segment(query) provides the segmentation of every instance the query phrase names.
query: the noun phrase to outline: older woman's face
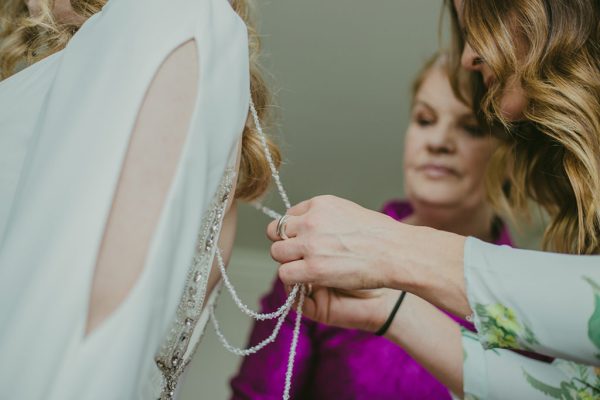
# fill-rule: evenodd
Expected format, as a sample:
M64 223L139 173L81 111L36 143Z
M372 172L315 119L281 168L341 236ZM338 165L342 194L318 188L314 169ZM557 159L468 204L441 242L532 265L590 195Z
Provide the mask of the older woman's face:
M522 119L524 110L527 105L527 101L525 93L520 83L514 75L505 84L505 88L500 102L501 112L506 119L510 121L517 121ZM496 78L490 67L486 64L484 59L476 52L472 48L469 43L465 43L465 47L461 59L461 63L464 68L468 70L481 73L485 86L488 87L494 82ZM454 7L456 8L460 24L464 24L462 16L463 10L463 0L454 0Z
M496 146L496 142L487 131L481 129L471 109L458 100L454 95L447 74L440 68L434 67L427 75L416 95L405 140L404 168L405 174L405 190L408 198L411 202L443 207L474 208L486 201L484 182L484 176L487 163Z

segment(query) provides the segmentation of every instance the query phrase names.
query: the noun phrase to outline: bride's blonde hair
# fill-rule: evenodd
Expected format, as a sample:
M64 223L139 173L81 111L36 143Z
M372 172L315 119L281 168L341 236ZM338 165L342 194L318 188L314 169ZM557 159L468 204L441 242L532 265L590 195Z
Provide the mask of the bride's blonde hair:
M493 201L504 208L525 209L530 198L538 203L548 212L550 220L544 236L544 247L559 252L585 254L598 253L600 249L600 3L596 0L517 0L506 2L491 0L463 0L463 30L459 25L458 15L451 2L447 0L454 26L454 58L455 72L459 74L460 57L466 40L491 69L497 78L485 94L480 97L476 95L474 102L488 119L496 121L505 128L501 137L503 144L492 161L489 169L488 184ZM500 102L508 78L515 76L527 95L527 106L523 113L525 122L512 123L503 119ZM510 188L508 192L502 190L508 174ZM479 79L478 93L482 85Z
M19 68L37 61L63 49L79 28L78 24L58 22L53 14L54 0L40 0L35 15L31 15L27 6L23 0L2 0L0 7L0 78L4 79L12 75ZM243 200L251 201L261 196L268 188L271 182L271 172L256 129L253 123L248 123L243 132L242 155L236 197ZM233 0L230 5L246 23L249 39L251 94L263 126L270 120L271 94L263 76L259 60L261 48L260 39L251 16L251 6L248 0ZM98 12L108 0L70 0L75 13L84 20ZM269 139L268 144L276 166L280 165L281 159L279 148Z

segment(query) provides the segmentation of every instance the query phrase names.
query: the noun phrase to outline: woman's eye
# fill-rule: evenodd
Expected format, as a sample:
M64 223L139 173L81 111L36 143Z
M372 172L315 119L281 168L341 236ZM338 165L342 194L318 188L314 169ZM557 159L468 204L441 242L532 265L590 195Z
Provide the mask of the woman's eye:
M430 118L421 117L417 117L416 120L417 124L422 127L424 127L429 126L434 124L434 120Z
M464 125L463 128L468 134L474 137L480 137L484 136L484 130L478 125Z

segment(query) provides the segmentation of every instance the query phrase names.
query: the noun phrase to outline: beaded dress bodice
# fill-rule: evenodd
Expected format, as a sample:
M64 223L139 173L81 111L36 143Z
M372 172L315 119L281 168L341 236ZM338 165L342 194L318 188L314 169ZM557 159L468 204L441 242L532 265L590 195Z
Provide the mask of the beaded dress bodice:
M206 327L206 318L202 319L202 315L208 313L206 305L208 279L216 252L218 239L227 205L231 197L233 185L236 173L232 168L227 168L210 207L204 215L201 229L198 235L195 252L186 281L183 293L177 307L176 315L168 335L156 356L155 361L163 376L163 385L160 400L170 400L174 398L178 382L189 363L200 341ZM220 285L213 290L219 291Z

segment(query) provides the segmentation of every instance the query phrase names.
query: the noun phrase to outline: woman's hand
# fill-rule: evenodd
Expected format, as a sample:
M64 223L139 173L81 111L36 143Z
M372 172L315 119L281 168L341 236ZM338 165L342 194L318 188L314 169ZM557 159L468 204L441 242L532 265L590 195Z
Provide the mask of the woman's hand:
M407 294L386 333L386 338L400 346L438 379L455 393L462 396L462 364L463 358L460 329L458 325L434 306L415 296ZM309 318L325 324L344 328L357 329L373 333L380 329L388 318L400 294L399 290L381 289L354 291L313 287L313 293L305 298L303 315Z
M332 196L320 196L301 203L290 209L284 231L290 239L284 240L277 234L277 221L272 222L267 229L268 236L274 242L271 249L271 256L281 264L279 275L284 284L309 283L322 287L350 290L388 288L404 290L415 294L438 306L458 315L467 315L471 313L466 297L463 273L463 259L464 237L428 228L402 224L383 214L369 210L349 201Z
M388 216L363 208L352 202L331 196L320 196L297 205L289 210L285 231L289 239L283 242L276 232L277 222L275 221L268 226L267 234L273 242L271 256L282 265L279 272L282 281L287 284L317 282L321 286L345 289L369 289L389 286L391 279L391 272L387 264L388 252L394 248L394 236L399 224Z
M313 287L313 292L304 299L303 315L313 320L329 325L351 329L358 329L369 332L376 332L386 321L400 294L398 290L386 289L360 290L352 291L319 287Z

